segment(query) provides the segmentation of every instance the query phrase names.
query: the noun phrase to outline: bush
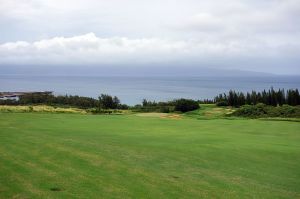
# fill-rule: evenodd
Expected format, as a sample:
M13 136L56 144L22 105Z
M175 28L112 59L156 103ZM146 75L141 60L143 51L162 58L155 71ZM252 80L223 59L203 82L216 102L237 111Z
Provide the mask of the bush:
M186 112L195 110L200 108L199 103L197 101L189 99L177 99L179 100L175 100L175 111Z
M125 104L119 104L117 108L123 110L128 110L129 108L129 106Z
M169 107L161 107L160 110L161 113L170 113L171 112Z
M145 98L142 103L142 105L136 105L130 109L136 112L153 112L168 113L176 111L185 112L195 110L199 108L199 102L197 101L192 100L188 99L181 99L164 102L147 101Z
M300 106L295 106L285 105L276 107L267 105L260 103L256 105L245 105L240 108L231 115L237 116L254 118L265 117L300 117Z
M98 108L105 109L114 109L118 108L119 104L120 106L120 101L115 95L114 97L106 94L101 94L98 99L99 99L99 103L100 107Z
M29 112L33 112L34 110L32 106L27 107L29 108Z
M228 102L226 101L219 101L221 102L217 102L216 105L217 106L228 106Z
M94 108L90 108L92 109L88 109L87 111L93 114L122 114L122 111L117 109L104 109Z

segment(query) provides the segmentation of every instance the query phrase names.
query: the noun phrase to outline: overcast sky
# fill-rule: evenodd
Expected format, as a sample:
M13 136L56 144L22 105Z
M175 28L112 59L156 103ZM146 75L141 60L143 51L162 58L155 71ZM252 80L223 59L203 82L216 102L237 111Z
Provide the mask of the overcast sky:
M206 68L242 70L280 74L300 74L300 0L211 0L154 0L148 1L140 0L0 0L0 68L2 72L8 68L18 70L22 67L34 66L40 70L65 68L83 71L85 67L92 66L100 69L105 66L109 66L115 69L134 65L143 68L155 66L182 67Z

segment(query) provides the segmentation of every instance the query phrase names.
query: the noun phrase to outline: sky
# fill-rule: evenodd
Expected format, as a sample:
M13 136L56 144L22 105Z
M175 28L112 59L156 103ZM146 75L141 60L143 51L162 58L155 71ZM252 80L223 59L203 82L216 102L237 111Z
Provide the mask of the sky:
M250 71L261 73L269 73L287 75L300 75L300 0L195 0L153 0L149 1L133 0L7 0L0 0L0 68L3 73L35 72L42 73L50 73L54 71L58 73L77 72L81 74L90 72L94 73L124 71L131 69L146 73L152 70L161 70L165 72L174 70L181 74L187 70L196 75L201 75L201 71L207 70Z

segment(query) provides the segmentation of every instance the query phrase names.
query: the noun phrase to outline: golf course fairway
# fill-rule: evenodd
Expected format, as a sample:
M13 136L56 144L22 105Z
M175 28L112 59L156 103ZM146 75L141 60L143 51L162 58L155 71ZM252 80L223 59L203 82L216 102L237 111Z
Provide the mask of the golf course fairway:
M300 198L300 122L282 121L269 121L250 119L217 119L205 120L181 117L147 117L132 115L90 115L68 114L26 113L0 113L0 198L273 198Z

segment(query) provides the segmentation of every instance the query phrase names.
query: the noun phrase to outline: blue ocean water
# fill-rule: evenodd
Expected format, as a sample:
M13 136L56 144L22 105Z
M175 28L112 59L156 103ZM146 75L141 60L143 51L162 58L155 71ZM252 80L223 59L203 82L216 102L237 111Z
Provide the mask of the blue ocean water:
M278 76L256 77L122 77L78 76L38 76L6 75L0 75L0 91L54 91L55 94L68 94L95 97L99 96L99 94L104 93L118 96L122 103L133 105L141 102L144 98L150 100L169 100L177 98L182 98L201 99L212 98L221 93L227 92L231 89L238 91L249 91L253 90L260 91L264 89L268 89L272 86L277 89L278 88L291 89L300 88L300 77L294 76Z

